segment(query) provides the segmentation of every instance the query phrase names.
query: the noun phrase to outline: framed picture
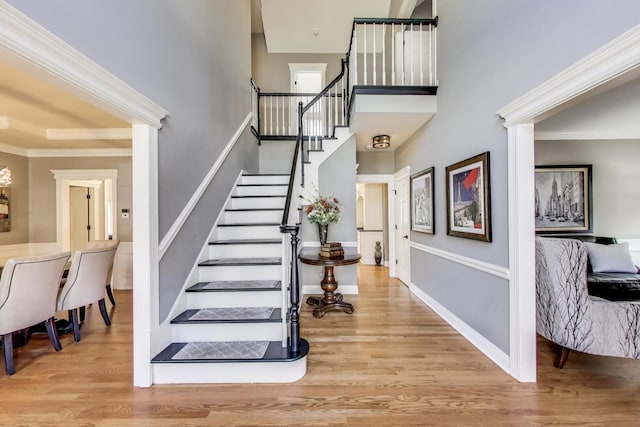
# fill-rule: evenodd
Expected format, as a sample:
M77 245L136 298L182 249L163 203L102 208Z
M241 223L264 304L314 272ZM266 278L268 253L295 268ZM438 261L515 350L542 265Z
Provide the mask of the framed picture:
M435 234L434 221L434 168L432 167L411 176L411 227L412 231L422 232L431 234Z
M447 220L447 234L450 235L489 242L491 241L489 159L489 151L446 167Z
M579 232L592 232L592 165L552 165L552 166L535 166L535 229L538 234L550 233Z

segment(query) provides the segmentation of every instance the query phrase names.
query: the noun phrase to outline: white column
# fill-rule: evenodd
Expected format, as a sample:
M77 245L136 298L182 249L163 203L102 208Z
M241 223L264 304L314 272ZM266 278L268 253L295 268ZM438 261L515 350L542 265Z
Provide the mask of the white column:
M536 341L535 282L535 241L534 194L535 190L534 177L535 162L534 157L534 124L519 124L508 128L508 200L509 222L509 273L510 329L510 374L521 382L536 382Z
M159 264L157 178L158 129L148 125L137 124L132 126L132 196L133 202L131 215L133 228L133 301L134 307L133 316L133 372L134 386L147 387L151 385L153 380L151 367L152 331L158 324L158 290Z

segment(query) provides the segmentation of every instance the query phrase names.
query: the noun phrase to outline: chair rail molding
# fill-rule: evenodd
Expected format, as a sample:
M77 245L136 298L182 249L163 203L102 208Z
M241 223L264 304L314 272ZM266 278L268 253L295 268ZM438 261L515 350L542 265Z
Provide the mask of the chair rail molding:
M535 257L534 237L535 223L531 214L534 210L534 127L533 123L549 114L553 109L607 83L640 65L640 25L637 25L502 108L496 113L503 118L507 132L509 239L510 303L510 374L521 382L536 382L536 345L535 300L535 273L532 268Z

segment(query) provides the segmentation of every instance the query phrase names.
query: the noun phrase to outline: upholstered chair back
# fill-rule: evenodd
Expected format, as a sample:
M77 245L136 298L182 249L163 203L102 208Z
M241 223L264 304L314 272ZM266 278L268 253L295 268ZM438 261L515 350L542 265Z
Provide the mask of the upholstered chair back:
M112 270L114 257L116 250L117 242L109 247L93 248L76 251L74 255L66 282L58 297L57 310L70 310L78 307L90 305L104 298L105 292L105 287L108 283L110 271Z
M70 252L65 252L46 256L8 259L4 267L0 279L0 336L35 325L55 316L56 300L62 275L70 256Z

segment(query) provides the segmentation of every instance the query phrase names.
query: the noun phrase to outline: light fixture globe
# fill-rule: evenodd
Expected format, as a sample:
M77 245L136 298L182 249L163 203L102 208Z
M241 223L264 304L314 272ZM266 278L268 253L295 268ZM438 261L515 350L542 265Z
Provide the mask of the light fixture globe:
M375 149L382 149L390 147L390 136L388 135L377 135L373 137L373 141L372 146Z
M0 187L5 187L9 186L12 182L11 172L9 168L7 166L1 165L0 166Z

